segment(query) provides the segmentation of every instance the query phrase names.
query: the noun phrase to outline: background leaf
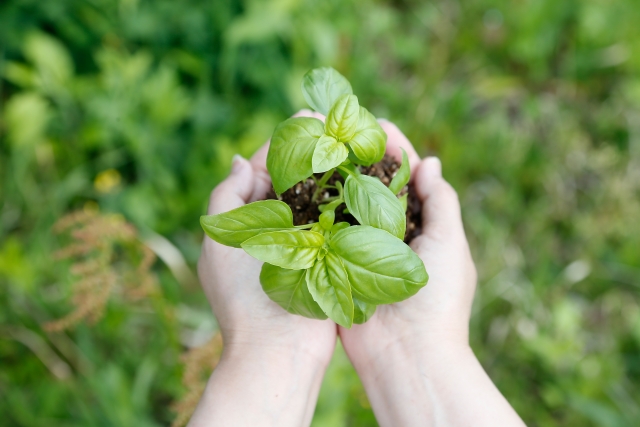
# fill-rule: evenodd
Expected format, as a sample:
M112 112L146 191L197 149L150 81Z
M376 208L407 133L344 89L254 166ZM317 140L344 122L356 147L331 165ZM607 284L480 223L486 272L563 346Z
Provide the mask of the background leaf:
M301 117L287 119L276 127L271 140L267 157L267 168L271 177L274 189L279 195L298 182L312 175L313 171L312 164L313 154L318 140L324 133L324 124L316 118Z
M350 82L334 69L330 67L314 68L306 73L303 78L301 86L303 95L307 103L315 110L326 116L338 97L345 94L353 94Z
M358 221L361 225L369 225L384 230L401 239L404 238L406 226L406 219L405 212L400 202L397 198L380 180L376 178L360 174L356 175L349 175L345 182L344 191L344 197L346 205L350 212Z
M310 268L314 263L318 253L324 242L324 237L320 234L315 232L302 230L296 230L294 231L277 231L260 234L244 242L241 246L250 255L260 260L283 268L296 270Z
M309 291L315 300L323 310L333 321L342 326L348 328L352 326L354 314L354 304L352 299L350 283L344 267L339 257L330 250L323 259L317 261L314 266L307 270L307 280Z
M330 247L341 259L346 270L351 284L353 295L360 300L372 304L388 304L398 302L408 298L418 292L427 282L428 276L422 261L410 247L405 244L401 240L382 230L368 226L353 226L339 232L330 239Z
M275 200L266 200L254 202L221 214L202 216L200 222L203 229L208 236L219 243L229 246L239 248L244 241L261 233L284 229L293 228L293 216L290 208L286 203Z
M265 263L262 268L260 275L260 282L263 289L270 299L275 302L288 312L310 318L322 320L328 318L309 292L306 279L307 270L291 270Z

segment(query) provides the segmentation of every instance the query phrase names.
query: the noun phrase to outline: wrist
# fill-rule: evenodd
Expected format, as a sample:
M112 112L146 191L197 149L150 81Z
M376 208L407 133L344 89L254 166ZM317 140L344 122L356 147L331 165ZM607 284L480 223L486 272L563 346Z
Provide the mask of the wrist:
M310 337L308 331L301 331L295 327L285 331L278 331L262 329L252 327L246 328L222 329L224 348L221 358L225 360L236 360L240 362L245 359L250 359L258 357L282 360L296 360L311 366L327 367L330 361L335 343L335 333L323 331L314 331L314 340Z

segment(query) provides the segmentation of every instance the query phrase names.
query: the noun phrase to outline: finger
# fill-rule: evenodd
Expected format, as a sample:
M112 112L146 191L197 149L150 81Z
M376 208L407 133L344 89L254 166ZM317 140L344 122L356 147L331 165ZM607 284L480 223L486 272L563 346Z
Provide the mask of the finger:
M254 190L254 173L250 163L239 155L235 155L233 160L232 169L230 175L215 188L211 194L208 209L208 214L213 215L231 210L239 207L249 202Z
M387 135L387 143L386 152L400 162L402 161L402 154L401 147L406 151L408 156L412 174L413 176L421 160L415 149L411 143L398 127L393 123L384 119L379 119L378 122Z
M302 109L293 115L292 117L309 117L316 118L324 122L325 121L325 117L323 114L309 110L310 109Z
M454 235L464 235L459 200L456 192L450 184L443 179L441 161L435 157L428 157L419 164L415 178L415 186L418 196L422 203L423 234L439 240L448 238Z

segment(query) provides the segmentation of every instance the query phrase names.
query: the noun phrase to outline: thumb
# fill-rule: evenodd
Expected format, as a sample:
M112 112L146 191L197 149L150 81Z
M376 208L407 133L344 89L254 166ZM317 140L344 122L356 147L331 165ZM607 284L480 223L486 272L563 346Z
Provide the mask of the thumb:
M217 214L237 208L246 204L252 195L254 187L254 173L251 164L245 159L239 155L235 155L232 162L232 169L230 175L215 188L211 194L209 203L208 212L209 215Z
M453 236L464 235L459 200L456 192L450 184L443 179L441 161L436 157L428 157L419 164L415 177L415 186L418 196L422 203L422 210L423 234L437 240L444 240Z

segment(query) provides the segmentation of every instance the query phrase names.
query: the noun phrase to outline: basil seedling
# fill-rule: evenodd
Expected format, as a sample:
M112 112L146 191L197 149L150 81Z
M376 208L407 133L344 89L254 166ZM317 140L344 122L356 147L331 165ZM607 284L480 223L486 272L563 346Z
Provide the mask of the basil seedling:
M252 256L264 262L260 276L261 285L267 296L290 313L317 319L331 319L340 325L349 328L354 323L365 323L374 313L377 305L399 302L417 293L428 282L428 275L421 259L402 241L406 227L406 194L399 199L397 195L409 181L410 173L408 158L404 150L402 164L388 187L376 178L361 174L358 166L369 166L380 161L384 156L387 136L373 115L359 104L349 82L333 68L320 68L309 71L303 78L302 93L311 108L327 116L324 124L320 119L304 117L287 119L275 128L267 156L267 167L276 193L280 195L299 182L321 173L313 197L318 203L321 214L316 223L294 226L292 210L285 202L274 200L257 201L222 214L201 217L201 225L208 236L221 244L243 249ZM360 225L351 225L346 222L335 223L337 209L350 212ZM330 187L339 195L320 201L317 197ZM337 170L343 179L329 185L329 180Z

